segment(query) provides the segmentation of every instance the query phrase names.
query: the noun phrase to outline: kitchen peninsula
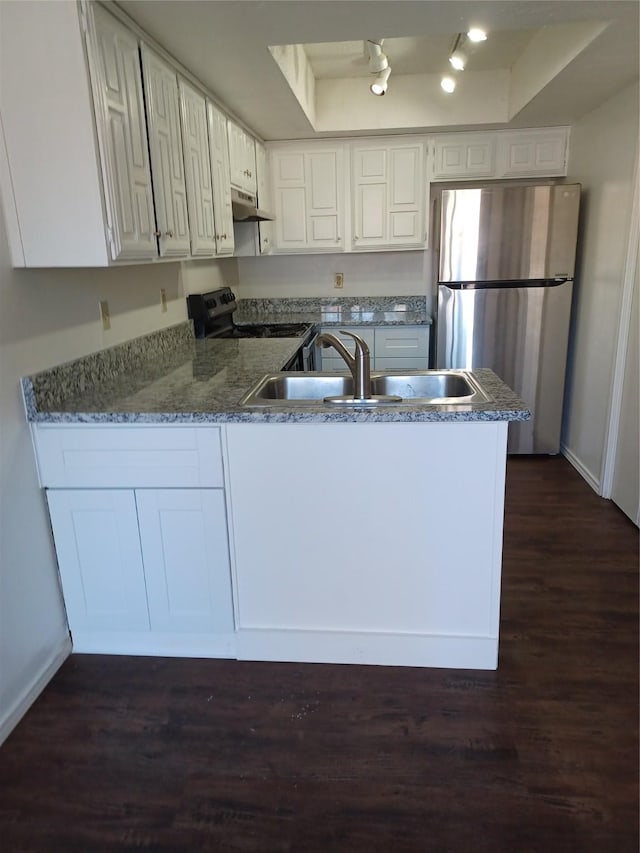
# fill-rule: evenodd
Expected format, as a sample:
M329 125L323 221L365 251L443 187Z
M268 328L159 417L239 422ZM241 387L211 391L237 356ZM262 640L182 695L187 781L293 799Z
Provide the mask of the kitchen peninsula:
M325 405L247 408L239 401L262 374L282 369L301 343L295 339L194 340L191 325L186 323L23 380L27 412L33 431L41 484L46 492L75 652L210 656L252 659L485 668L497 666L506 436L508 421L528 418L528 408L488 369L473 372L488 400L455 405L402 404L366 410Z

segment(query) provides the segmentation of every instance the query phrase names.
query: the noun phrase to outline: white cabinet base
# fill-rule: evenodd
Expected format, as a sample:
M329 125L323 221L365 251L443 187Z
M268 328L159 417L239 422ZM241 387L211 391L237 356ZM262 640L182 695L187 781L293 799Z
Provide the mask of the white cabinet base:
M234 633L185 633L155 632L149 633L127 632L72 631L73 653L94 654L216 658L236 658L236 639Z
M244 660L355 664L493 670L497 668L498 638L464 637L395 633L384 634L376 633L331 631L260 630L240 630L237 635L237 658Z

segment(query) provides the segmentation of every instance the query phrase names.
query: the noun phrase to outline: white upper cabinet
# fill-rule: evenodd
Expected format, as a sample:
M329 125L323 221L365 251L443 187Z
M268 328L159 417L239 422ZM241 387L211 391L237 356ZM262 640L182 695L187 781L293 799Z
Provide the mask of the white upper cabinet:
M182 78L179 82L182 132L190 226L191 256L213 256L216 252L212 181L207 122L207 111L205 98Z
M98 120L99 137L104 151L103 164L107 186L106 197L109 207L111 254L113 260L153 259L158 253L153 199L138 43L137 39L119 22L99 6L91 5L90 41L92 57L91 67Z
M511 132L501 134L499 140L499 157L501 164L501 177L563 176L567 174L568 128L548 128L546 129L534 129L523 132Z
M496 166L496 143L495 136L491 134L454 134L435 137L434 148L432 179L437 180L448 180L466 178L479 178L495 176Z
M147 112L154 195L160 253L161 257L187 257L190 252L190 240L181 128L178 85L177 76L174 70L152 52L145 44L141 49Z
M352 148L352 202L353 206L352 249L360 249L402 247L424 247L426 238L425 229L425 217L427 190L425 179L425 145L419 141L399 143L389 143L385 141L358 144Z
M242 128L229 119L227 123L228 134L231 180L231 185L253 196L257 194L255 143L253 138Z
M270 150L269 164L272 177L275 211L275 250L281 252L344 251L344 147L319 143L297 147L275 147Z
M229 153L226 116L209 101L207 101L207 111L211 165L211 170L213 186L214 217L217 251L217 255L232 255L234 251L234 233L231 196Z
M266 148L260 143L256 142L255 146L256 156L257 192L258 207L262 210L271 213L273 209L273 203ZM260 254L268 254L272 251L273 239L273 223L269 221L260 221L258 229L258 233Z
M556 127L509 131L490 131L479 133L459 133L433 136L433 157L431 181L478 179L528 178L562 176L567 175L567 158L569 127Z

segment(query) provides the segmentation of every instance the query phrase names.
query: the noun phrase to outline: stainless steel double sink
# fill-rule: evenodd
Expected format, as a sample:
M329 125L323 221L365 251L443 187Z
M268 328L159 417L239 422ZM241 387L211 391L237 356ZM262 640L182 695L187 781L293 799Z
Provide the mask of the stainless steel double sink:
M458 370L428 370L397 373L371 373L371 398L363 400L353 399L354 384L352 376L348 374L321 372L283 372L264 376L240 401L242 405L254 407L281 406L341 406L361 408L412 404L421 405L465 405L491 400L469 371Z

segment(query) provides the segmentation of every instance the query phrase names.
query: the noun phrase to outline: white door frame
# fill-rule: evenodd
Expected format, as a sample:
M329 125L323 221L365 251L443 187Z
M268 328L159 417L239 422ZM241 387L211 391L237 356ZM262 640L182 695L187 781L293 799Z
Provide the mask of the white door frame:
M604 456L600 480L602 497L610 499L612 494L622 403L622 395L627 351L631 322L631 308L638 256L638 248L640 229L640 200L638 158L637 149L633 180L633 198L629 233L623 278L623 284L618 329L618 337L614 365L609 418L605 440Z

